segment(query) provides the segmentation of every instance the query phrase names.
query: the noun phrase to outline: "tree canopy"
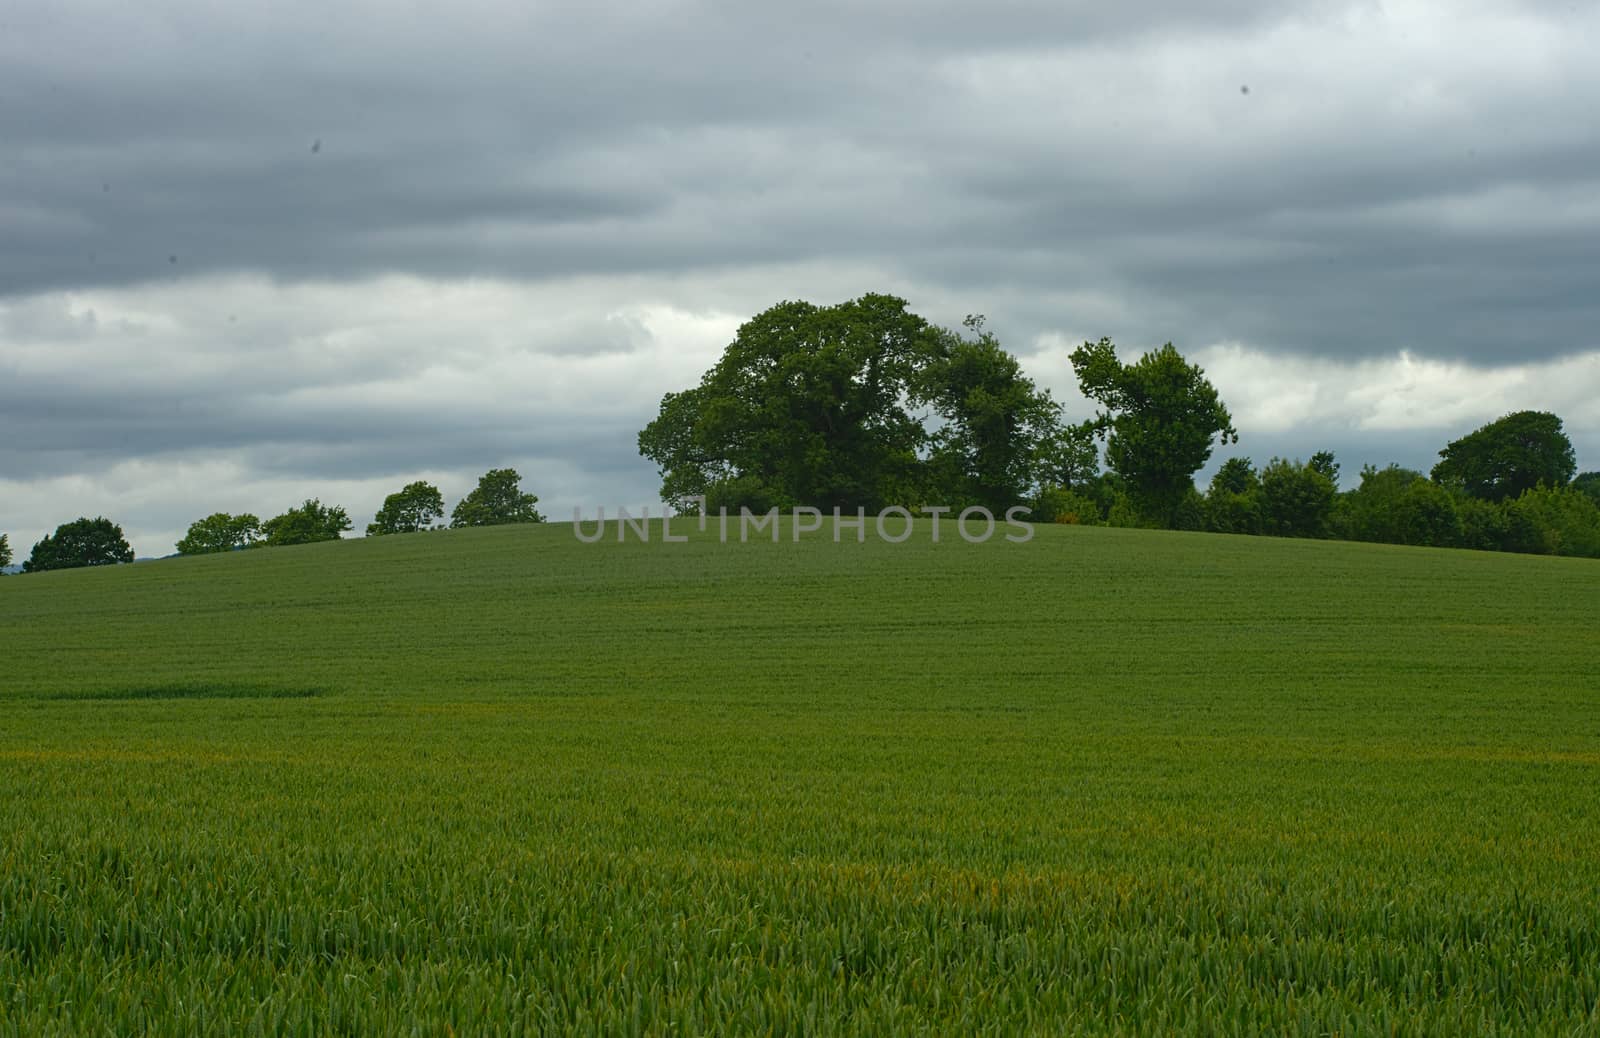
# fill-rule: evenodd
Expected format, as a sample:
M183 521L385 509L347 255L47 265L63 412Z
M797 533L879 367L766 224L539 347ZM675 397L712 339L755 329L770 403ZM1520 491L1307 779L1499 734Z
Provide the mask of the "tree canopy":
M705 373L697 387L664 396L658 416L639 433L639 452L660 467L663 497L680 508L701 494L710 506L882 506L915 498L920 466L917 452L927 434L910 410L911 379L920 359L939 350L938 331L892 296L871 294L835 306L821 307L802 301L781 302L742 325L716 365Z
M342 533L352 528L351 521L343 507L322 505L319 499L308 499L300 506L266 521L261 527L262 543L269 546L284 546L340 539Z
M663 497L680 509L702 495L709 507L878 509L892 504L1015 504L1037 481L1057 432L1057 405L1027 377L977 316L967 321L968 336L929 324L895 296L872 294L827 307L796 300L779 303L742 325L716 365L705 373L697 387L664 396L657 418L639 433L639 452L660 467Z
M1046 473L1080 479L1088 466L1081 457L1081 443L1064 434L1059 426L1060 406L1024 374L1016 358L1004 350L992 334L984 330L982 316L969 316L965 325L973 334L970 338L943 330L936 338L933 351L912 375L912 399L929 403L944 422L927 439L929 483L925 493L953 506L983 505L998 513L1024 499Z
M235 516L220 511L191 524L184 538L175 544L177 551L185 555L192 555L223 552L247 548L255 544L261 532L261 524L256 516L246 513Z
M458 503L453 511L450 525L457 528L543 522L544 518L535 507L539 499L535 494L521 492L520 476L514 468L493 469L481 477L477 487Z
M1102 406L1093 423L1096 431L1106 441L1106 464L1123 478L1134 505L1147 519L1163 525L1173 525L1181 505L1193 489L1193 475L1210 457L1215 440L1225 445L1238 440L1229 412L1200 367L1188 363L1170 343L1130 364L1121 363L1111 340L1103 338L1097 343L1086 342L1070 355L1083 394Z
M1584 494L1600 505L1600 471L1588 471L1575 476L1570 485L1572 489Z
M1445 446L1431 476L1439 484L1458 487L1468 495L1494 501L1517 497L1543 483L1555 488L1568 484L1576 470L1574 447L1563 431L1561 418L1548 412L1521 411L1504 416Z
M53 535L47 535L33 546L30 558L23 564L26 573L133 562L134 554L120 527L102 516L94 519L82 518L58 526Z
M12 559L12 550L8 540L8 536L4 534L0 534L0 568L11 565Z
M401 490L387 496L382 507L365 530L368 537L420 531L427 528L444 515L445 507L441 492L436 486L424 481L416 481L406 485Z
M1263 532L1280 536L1317 537L1326 536L1335 498L1335 488L1323 469L1275 457L1261 470L1260 478L1261 521Z

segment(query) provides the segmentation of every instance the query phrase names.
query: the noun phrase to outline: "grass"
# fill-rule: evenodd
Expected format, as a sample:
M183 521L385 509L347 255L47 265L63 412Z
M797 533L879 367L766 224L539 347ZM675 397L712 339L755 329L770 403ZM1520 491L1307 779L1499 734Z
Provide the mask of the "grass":
M454 531L0 580L0 1034L242 1033L1407 1033L1600 1034L1600 565L1584 560L1138 531L1041 527L1029 544L931 542L925 526L910 543L579 544L566 526Z

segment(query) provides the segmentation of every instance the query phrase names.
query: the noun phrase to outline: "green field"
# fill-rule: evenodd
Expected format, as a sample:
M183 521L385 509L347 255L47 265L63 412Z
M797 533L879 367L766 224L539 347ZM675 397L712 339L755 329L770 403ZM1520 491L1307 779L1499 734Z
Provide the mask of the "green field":
M910 541L584 545L556 525L421 534L0 579L0 1033L798 1033L1600 1033L1600 564L1586 560L1096 528L1042 527L1029 544Z

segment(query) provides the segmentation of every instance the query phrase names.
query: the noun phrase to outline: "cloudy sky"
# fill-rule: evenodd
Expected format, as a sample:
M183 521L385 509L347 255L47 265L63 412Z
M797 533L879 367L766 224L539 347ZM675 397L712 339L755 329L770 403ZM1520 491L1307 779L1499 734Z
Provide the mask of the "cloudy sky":
M552 514L656 500L657 477L634 443L664 393L692 385L747 317L784 298L831 303L872 291L891 291L940 324L979 311L1038 380L1084 415L1066 355L1080 340L1110 335L1129 356L1168 340L1208 368L1256 461L1335 448L1349 477L1366 461L1429 468L1441 444L1511 409L1551 409L1565 418L1583 469L1600 463L1600 5L1539 0L1384 2L1005 0L978 5L894 0L798 3L471 1L443 4L285 0L243 6L190 0L0 0L0 528L20 551L63 520L102 513L121 522L140 555L167 554L190 520L219 509L271 515L311 495L345 505L361 528L388 492L417 477L436 481L452 503L489 467L516 466Z

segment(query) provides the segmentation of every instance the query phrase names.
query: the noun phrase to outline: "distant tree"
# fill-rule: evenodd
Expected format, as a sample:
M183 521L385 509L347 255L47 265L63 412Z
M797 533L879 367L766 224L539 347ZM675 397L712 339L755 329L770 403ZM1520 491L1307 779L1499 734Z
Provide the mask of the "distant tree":
M191 524L184 538L176 544L177 552L186 555L193 555L223 552L246 548L253 546L261 531L261 524L256 516L246 513L235 516L218 512Z
M1333 524L1339 536L1353 540L1437 547L1469 546L1498 547L1505 525L1484 511L1474 515L1473 534L1469 538L1462 509L1449 491L1415 471L1392 464L1380 470L1371 464L1363 468L1359 487L1339 497ZM1497 541L1493 545L1479 543L1487 535ZM1491 529L1501 532L1486 534Z
M1335 511L1334 526L1338 536L1352 540L1388 543L1402 543L1399 502L1412 483L1428 479L1422 473L1391 464L1382 469L1370 464L1363 467L1358 488L1339 496Z
M1598 504L1600 504L1600 471L1589 471L1576 476L1570 484L1572 488L1588 496Z
M1037 523L1054 523L1076 525L1100 525L1102 518L1101 510L1095 500L1083 493L1061 486L1048 486L1041 489L1035 498L1031 512L1030 521Z
M1188 363L1170 343L1131 364L1122 364L1109 338L1095 343L1086 342L1070 355L1083 393L1104 408L1094 419L1095 429L1106 441L1107 465L1124 479L1131 501L1146 519L1169 527L1176 521L1179 509L1193 489L1192 475L1210 458L1214 439L1224 444L1238 441L1229 413L1200 367Z
M1568 487L1556 487L1541 485L1506 503L1507 512L1525 521L1539 531L1533 547L1544 554L1600 558L1600 506L1585 494Z
M1026 498L1043 481L1042 466L1054 463L1077 468L1081 476L1082 458L1072 454L1074 443L1059 432L1060 406L1023 373L1020 364L983 326L983 317L969 315L965 323L971 338L942 329L934 338L930 354L910 378L911 394L916 400L930 404L944 423L928 436L929 497L954 506L983 505L998 513Z
M1324 450L1314 453L1307 464L1309 468L1325 476L1337 491L1340 479L1340 467L1333 452Z
M366 528L367 537L420 531L428 528L446 513L443 498L437 487L425 481L416 481L389 495L371 523Z
M1334 487L1326 475L1307 464L1275 457L1261 471L1261 517L1264 532L1280 536L1311 537L1327 537L1335 496Z
M477 487L458 503L452 513L450 526L455 527L471 527L543 522L544 518L535 507L538 497L530 493L523 493L520 488L520 476L513 468L490 470L481 478Z
M1561 418L1546 412L1522 411L1506 415L1451 443L1440 452L1441 461L1433 468L1432 479L1444 485L1458 488L1468 495L1494 501L1514 498L1542 483L1555 487L1565 486L1576 471L1574 448L1562 430Z
M1037 448L1038 473L1041 484L1081 492L1100 475L1099 450L1093 422L1066 425L1058 423L1048 434L1041 438Z
M7 535L0 534L0 568L10 565L13 557L12 552Z
M1246 534L1261 533L1261 483L1248 457L1235 457L1227 459L1213 476L1205 500L1205 527L1215 532Z
M342 533L351 529L353 525L343 507L322 505L318 499L308 499L301 507L292 508L262 524L260 545L283 546L340 539Z
M59 526L53 535L48 535L34 545L30 557L23 565L25 573L133 562L134 555L119 526L100 516L94 519L82 518Z
M821 307L804 301L784 301L746 321L698 386L664 396L657 417L638 434L639 453L659 466L662 498L680 509L702 495L710 507L866 507L870 512L889 504L914 505L923 495L927 473L920 454L930 435L912 409L914 399L933 396L933 386L912 382L920 366L943 352L950 357L950 375L980 385L1007 378L980 346L976 351L954 350L948 335L907 309L907 301L880 293ZM1002 420L1008 403L976 400L966 438L947 444L946 464L965 451L973 458L993 444L986 418ZM1007 462L989 453L983 457L987 479ZM947 406L965 408L968 402L953 389L941 401Z

